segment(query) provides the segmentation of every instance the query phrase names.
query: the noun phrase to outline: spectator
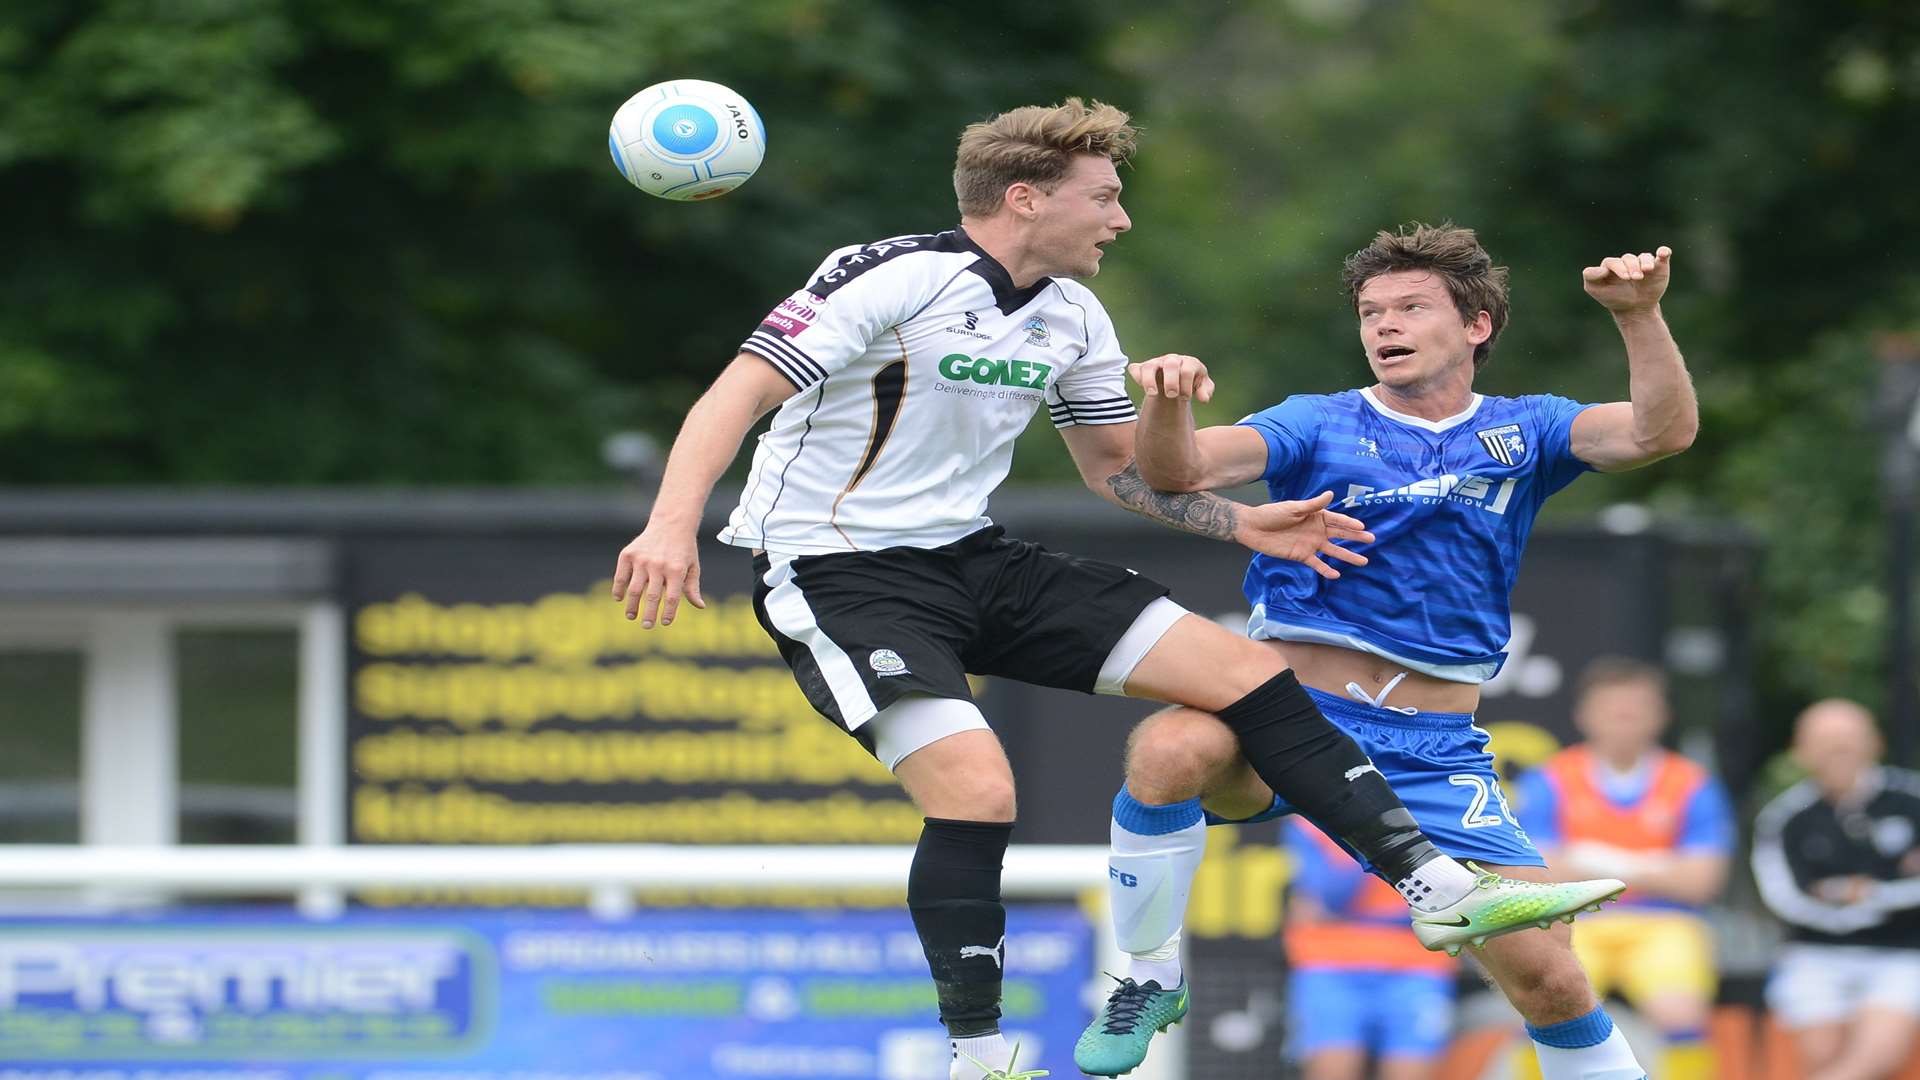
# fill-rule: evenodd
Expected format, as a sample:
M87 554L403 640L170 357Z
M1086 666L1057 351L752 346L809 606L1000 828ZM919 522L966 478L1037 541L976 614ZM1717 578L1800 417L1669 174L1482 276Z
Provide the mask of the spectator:
M1768 989L1768 1003L1778 1022L1792 1031L1806 1076L1813 1080L1871 1080L1893 1076L1910 1056L1920 1018L1920 850L1916 850L1916 828L1920 823L1920 774L1877 764L1883 747L1870 712L1855 702L1831 698L1808 707L1797 720L1792 754L1810 777L1771 800L1756 820L1752 862L1763 900L1789 927L1789 945L1783 950Z
M1409 928L1403 899L1389 883L1368 873L1326 835L1300 818L1286 821L1285 843L1296 863L1284 938L1289 963L1290 1051L1304 1068L1304 1080L1366 1080L1369 1060L1377 1062L1377 1080L1430 1080L1451 1036L1456 960L1424 948Z
M1629 883L1619 905L1574 925L1573 948L1601 996L1617 991L1662 1034L1666 1047L1658 1074L1663 1080L1708 1080L1716 1075L1706 1034L1717 983L1712 931L1697 909L1717 896L1724 885L1735 835L1729 801L1722 786L1699 765L1659 745L1670 718L1664 673L1650 664L1619 658L1602 658L1584 672L1575 698L1574 722L1584 741L1557 753L1516 785L1523 824L1555 870L1571 877L1610 876Z

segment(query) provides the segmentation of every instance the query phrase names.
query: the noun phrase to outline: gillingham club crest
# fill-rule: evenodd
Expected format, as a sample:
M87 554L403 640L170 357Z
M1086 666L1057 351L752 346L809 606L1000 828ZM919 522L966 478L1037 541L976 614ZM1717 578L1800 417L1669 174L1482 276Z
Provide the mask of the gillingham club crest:
M1526 443L1519 424L1511 424L1477 431L1476 436L1493 459L1505 466L1513 466L1522 462L1526 454Z

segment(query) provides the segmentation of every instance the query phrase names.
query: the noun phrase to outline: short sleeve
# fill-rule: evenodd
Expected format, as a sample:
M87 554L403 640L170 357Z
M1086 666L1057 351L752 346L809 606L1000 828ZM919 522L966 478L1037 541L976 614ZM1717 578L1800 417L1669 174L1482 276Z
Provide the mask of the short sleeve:
M1086 353L1045 390L1051 420L1056 427L1126 423L1137 419L1135 407L1126 390L1126 366L1128 361L1118 342L1117 333L1103 307L1089 295L1083 300L1071 301L1085 312Z
M1316 411L1310 398L1295 396L1267 409L1244 418L1235 425L1251 427L1261 435L1267 444L1267 464L1262 478L1270 485L1280 485L1289 473L1310 458L1317 425Z
M1559 847L1563 842L1559 827L1558 793L1545 768L1537 767L1521 775L1514 785L1516 809L1522 827L1538 847Z
M739 348L769 362L799 390L806 390L862 356L879 335L905 319L925 301L924 277L903 261L873 267L825 294L806 288L794 292L770 312ZM864 249L852 248L831 255L811 280L818 281L851 254Z
M1717 780L1707 779L1695 792L1687 804L1677 845L1682 850L1697 853L1729 854L1734 846L1736 834L1730 800L1723 786Z
M1545 484L1539 495L1542 499L1565 487L1592 467L1574 455L1571 449L1571 427L1576 417L1592 405L1553 395L1535 395L1526 399L1535 416L1536 428L1540 442L1538 472Z

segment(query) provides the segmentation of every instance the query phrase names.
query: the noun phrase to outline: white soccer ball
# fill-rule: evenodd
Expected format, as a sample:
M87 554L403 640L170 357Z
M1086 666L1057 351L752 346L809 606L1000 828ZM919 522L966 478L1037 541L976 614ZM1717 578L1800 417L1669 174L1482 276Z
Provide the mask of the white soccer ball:
M617 111L610 126L609 147L614 163L626 179L649 194L673 200L701 200L724 194L747 180L762 162L766 143L764 127L756 111L743 97L721 84L697 80L674 80L653 85L632 96Z

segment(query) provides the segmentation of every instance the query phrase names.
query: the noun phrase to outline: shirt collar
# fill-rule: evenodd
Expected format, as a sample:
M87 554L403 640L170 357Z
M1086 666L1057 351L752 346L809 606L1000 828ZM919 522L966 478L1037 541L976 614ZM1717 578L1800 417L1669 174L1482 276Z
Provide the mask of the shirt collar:
M1465 410L1441 420L1435 421L1399 412L1383 404L1374 393L1371 387L1359 389L1360 396L1374 409L1387 418L1435 433L1444 432L1470 419L1477 411L1483 400L1483 395L1474 392Z
M969 237L961 227L956 226L954 231L964 248L978 254L978 260L966 269L984 279L991 289L997 307L1003 315L1010 315L1024 307L1053 282L1050 277L1042 277L1024 289L1016 288L1008 271L994 258Z

